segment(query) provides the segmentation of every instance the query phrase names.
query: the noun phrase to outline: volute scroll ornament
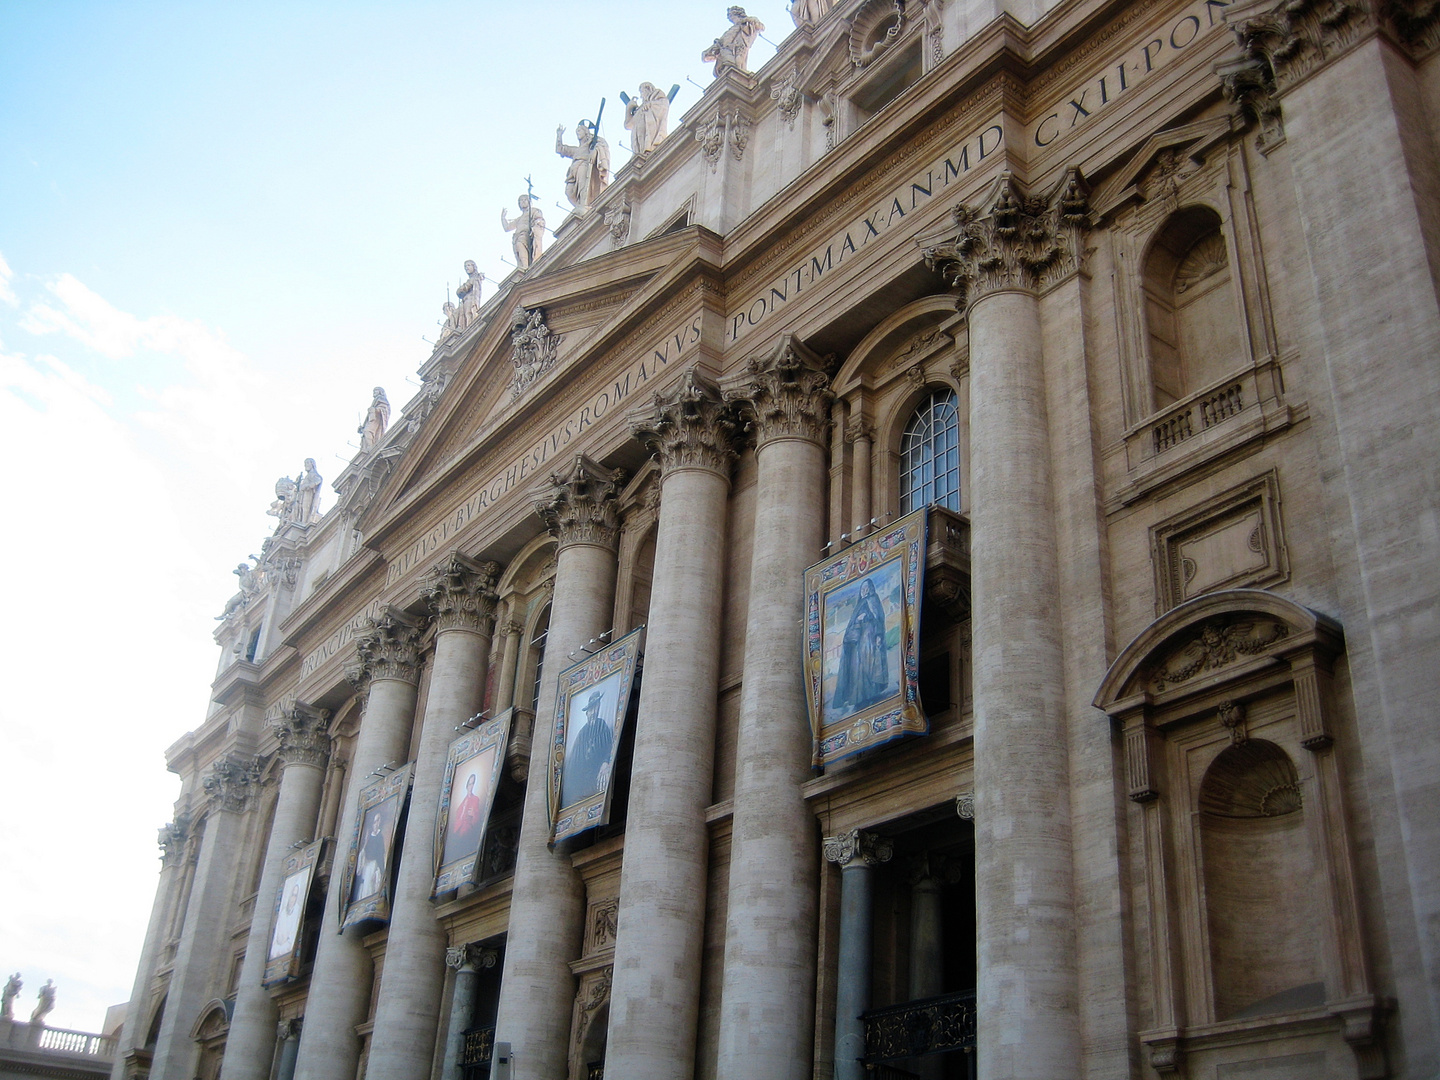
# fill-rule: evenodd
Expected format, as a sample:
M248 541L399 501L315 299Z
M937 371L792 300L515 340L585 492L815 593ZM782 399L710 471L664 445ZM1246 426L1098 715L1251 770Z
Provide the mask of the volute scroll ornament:
M367 629L355 639L357 653L366 670L370 681L389 679L418 684L419 664L419 647L424 628L420 620L399 609L388 606L379 617L367 620Z
M273 723L280 744L277 753L283 765L302 764L323 768L328 760L331 740L327 730L329 711L296 701L286 708L279 719Z
M734 445L737 429L732 407L715 383L695 368L685 373L677 387L668 394L656 393L653 413L631 425L632 435L646 445L659 459L663 474L686 468L700 468L712 470L728 478L735 452Z
M1079 271L1084 254L1083 236L1089 225L1088 186L1077 169L1071 168L1050 197L1027 194L1008 171L1002 174L985 203L974 206L962 204L954 208L955 234L921 249L927 265L934 270L971 305L996 292L1020 290L1039 293Z
M552 474L550 498L535 504L535 509L561 548L574 544L589 544L613 549L617 547L621 522L619 497L628 475L622 470L610 470L584 455L576 455L569 472Z
M222 811L240 813L246 808L249 798L258 787L260 774L257 760L227 756L216 760L202 780L202 786L206 796L214 807Z
M497 562L478 563L455 550L433 570L423 589L424 595L434 614L437 633L455 629L485 632L493 619L497 597L494 586L501 569Z
M773 354L766 359L752 358L745 364L742 387L731 397L745 413L759 445L778 439L800 439L823 445L826 441L830 409L834 396L830 389L830 381L819 359L799 342L787 336Z
M1283 93L1310 72L1354 43L1373 22L1366 6L1354 0L1284 0L1269 11L1240 22L1235 31L1247 56L1262 60L1268 64L1278 91Z
M447 948L445 959L446 966L457 971L467 967L472 970L493 969L497 966L499 957L498 950L475 943L468 943L463 945Z
M873 866L887 862L893 857L893 842L889 839L870 832L857 829L834 836L824 838L823 851L825 859L844 868L856 863Z

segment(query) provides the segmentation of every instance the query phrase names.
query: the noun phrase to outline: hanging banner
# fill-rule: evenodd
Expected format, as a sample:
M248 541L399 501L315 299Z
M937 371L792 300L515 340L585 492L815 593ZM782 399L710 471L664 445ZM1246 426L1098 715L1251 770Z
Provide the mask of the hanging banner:
M432 898L474 881L504 761L513 709L464 733L451 743L443 778L436 824L434 851L436 877Z
M806 570L805 664L808 708L814 743L813 764L818 768L909 734L928 734L928 723L919 699L918 684L920 605L925 555L927 510L922 508Z
M609 822L611 775L630 701L642 627L638 629L560 673L548 781L552 823L552 843Z
M315 866L319 863L324 839L313 842L287 856L283 865L283 879L275 899L272 930L262 984L267 987L278 985L299 976L304 933L304 917L308 905Z
M391 912L391 874L393 849L396 830L410 782L412 766L407 765L362 789L359 796L355 829L344 868L342 882L341 929L369 920L388 920Z

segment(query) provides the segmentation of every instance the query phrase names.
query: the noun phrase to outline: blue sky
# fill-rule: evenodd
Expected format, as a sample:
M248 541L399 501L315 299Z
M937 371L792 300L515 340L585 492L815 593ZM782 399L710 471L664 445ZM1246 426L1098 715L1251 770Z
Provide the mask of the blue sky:
M27 986L16 1011L26 1017L47 977L60 989L52 1025L98 1031L106 1005L127 1000L156 880L155 828L167 820L179 787L163 765L163 749L202 720L218 654L210 634L235 581L228 571L270 532L274 480L313 456L329 482L354 452L355 428L375 385L385 386L397 411L413 394L413 372L428 357L442 303L470 257L494 280L508 273L509 240L497 221L531 175L549 221L560 223L565 161L553 155L554 127L593 115L601 97L616 168L626 159L619 91L679 82L672 128L711 78L698 54L725 26L725 3L310 3L72 3L61 0L0 0L0 429L14 458L4 491L0 644L9 662L10 692L0 697L0 742L11 778L0 789L0 969L22 972ZM792 29L782 0L749 5L776 42ZM774 52L761 40L750 57L756 68Z

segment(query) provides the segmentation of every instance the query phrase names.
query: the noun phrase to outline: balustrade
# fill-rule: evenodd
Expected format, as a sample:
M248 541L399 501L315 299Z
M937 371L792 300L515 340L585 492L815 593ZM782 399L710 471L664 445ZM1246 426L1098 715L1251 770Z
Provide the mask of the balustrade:
M904 1002L898 1005L866 1011L861 1017L865 1032L865 1066L868 1075L884 1079L910 1075L900 1070L876 1071L888 1062L958 1051L967 1054L970 1073L974 1072L974 1053L977 1035L975 990Z

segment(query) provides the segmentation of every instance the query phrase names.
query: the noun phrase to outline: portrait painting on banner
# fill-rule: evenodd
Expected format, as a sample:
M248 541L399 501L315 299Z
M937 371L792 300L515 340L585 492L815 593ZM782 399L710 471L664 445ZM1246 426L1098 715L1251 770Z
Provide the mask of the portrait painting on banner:
M550 793L555 840L559 840L608 822L613 774L630 699L641 634L639 629L560 673L550 774Z
M288 855L283 864L283 878L275 899L275 907L262 984L266 986L278 985L298 976L304 939L305 920L315 868L325 841L318 840Z
M390 873L395 832L409 785L410 767L406 766L361 790L357 825L346 864L343 883L342 928L370 919L388 919L390 912Z
M436 822L434 896L474 882L488 824L501 774L509 732L511 712L507 710L499 716L465 732L452 742L448 753Z
M808 706L814 740L814 764L818 767L906 735L928 733L928 723L918 697L919 624L928 511L921 509L846 547L843 551L807 569L805 576L806 623L804 639Z

